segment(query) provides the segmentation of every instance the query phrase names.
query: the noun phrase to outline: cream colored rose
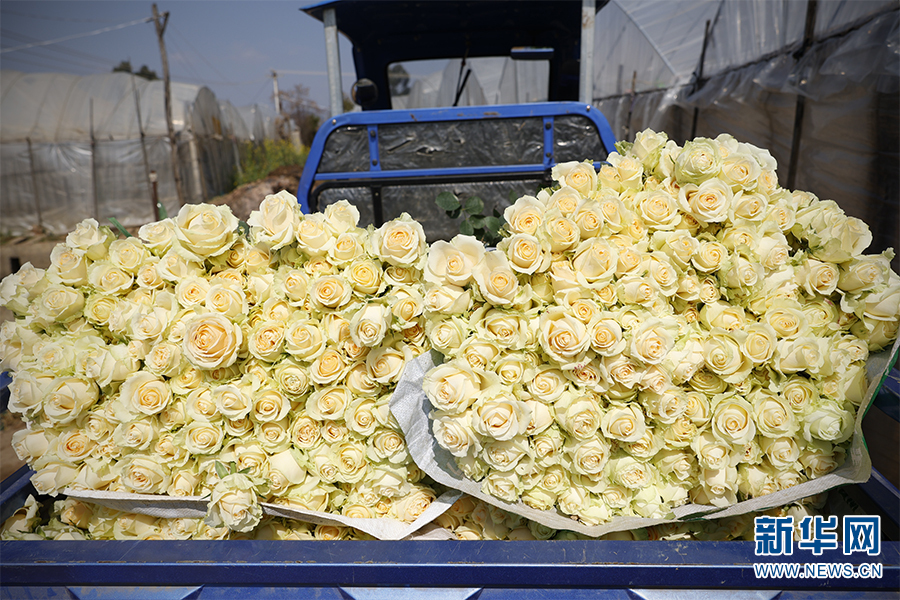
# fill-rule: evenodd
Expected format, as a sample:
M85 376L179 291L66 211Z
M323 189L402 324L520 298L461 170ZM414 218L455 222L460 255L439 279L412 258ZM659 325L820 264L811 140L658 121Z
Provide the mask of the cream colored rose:
M763 364L770 360L774 353L776 347L777 335L774 329L768 323L754 323L744 328L742 332L734 332L740 343L741 352L756 365Z
M391 312L389 308L382 304L369 303L357 310L350 321L350 335L354 342L360 346L373 347L381 343L390 326Z
M475 267L474 277L478 284L481 293L485 300L495 305L509 305L515 300L519 287L515 272L510 268L509 261L501 251L486 252L481 262Z
M623 405L612 404L602 417L601 428L605 437L626 442L636 442L644 436L647 430L644 414L639 407L633 404Z
M572 265L579 280L583 278L588 283L606 283L612 278L618 265L618 251L615 246L605 239L601 238L592 238L581 243L576 249Z
M57 244L53 249L50 256L51 266L48 272L52 279L61 284L76 287L87 284L87 262L84 250L73 249L63 244Z
M66 244L71 248L85 251L88 258L93 261L99 260L105 258L107 254L109 244L115 239L115 235L110 231L108 227L100 227L95 219L86 219L77 224L74 230L67 235L66 240Z
M604 216L599 204L593 200L582 201L576 209L572 218L578 227L581 239L591 238L599 235L604 223Z
M284 349L285 333L285 326L281 321L273 320L268 320L261 323L256 326L250 335L247 343L250 354L260 360L268 362L276 362L282 355Z
M865 304L864 313L865 317L877 321L896 321L900 314L900 278L895 274L891 273L889 282L887 286L880 290L872 292L865 296Z
M350 299L352 292L351 287L343 277L334 275L329 275L318 278L314 281L310 289L310 297L315 305L325 308L338 308L346 304Z
M355 291L366 294L376 294L382 289L383 283L381 267L372 261L366 260L362 260L352 263L347 269L344 274L347 279Z
M836 444L846 441L853 433L855 416L853 412L833 401L823 400L809 413L803 418L803 437L809 442L816 440L828 441Z
M663 190L638 192L634 199L636 211L647 227L657 230L671 230L677 225L681 218L675 198Z
M552 178L560 183L561 186L567 186L575 189L581 194L585 196L597 188L598 182L597 174L593 165L588 162L576 162L572 162L560 163L554 166L551 173Z
M889 263L890 257L887 253L879 255L863 256L840 265L840 273L837 287L848 293L858 293L875 289L888 282L890 270Z
M578 243L580 238L580 232L577 226L573 220L565 217L551 217L544 222L539 230L549 242L551 251L556 253L568 251Z
M703 344L703 355L707 368L729 382L737 382L744 378L752 368L753 364L741 351L740 343L729 332L719 329L713 329Z
M145 371L139 371L126 379L120 389L120 397L129 409L145 415L154 415L166 408L172 398L172 392L168 385L156 375Z
M248 415L253 407L250 396L250 391L237 385L231 384L226 384L215 387L211 391L211 398L219 412L226 418L230 420L240 419Z
M220 425L203 421L194 421L185 426L184 430L184 442L185 446L192 454L201 455L215 454L220 450L224 439L224 432Z
M82 311L85 305L85 300L83 295L80 291L64 285L49 284L31 309L37 318L43 321L49 322L68 323L82 315Z
M259 523L262 516L262 509L259 504L254 489L254 485L248 476L239 473L228 475L216 484L212 491L206 521L212 527L226 527L231 530L244 533L252 531Z
M455 416L447 414L436 415L433 421L433 431L435 438L440 446L448 451L454 456L463 457L474 447L477 452L480 447L472 431L469 419L469 412Z
M562 371L554 367L541 367L526 385L528 390L533 397L545 403L549 403L555 401L568 387L567 381Z
M252 211L247 222L250 226L251 239L255 243L265 244L273 251L293 243L298 220L297 216L298 206L296 198L287 191L282 191L277 194L266 196L260 204L258 211Z
M603 414L596 400L589 395L578 395L573 393L565 395L554 403L554 410L557 422L576 440L582 441L592 438L600 427Z
M319 389L309 396L306 402L306 412L311 418L319 420L342 418L346 407L352 399L348 389L342 386L333 386Z
M504 218L512 233L521 233L534 235L541 223L543 222L546 209L545 205L536 198L531 196L522 196L513 204L504 210Z
M185 319L185 332L182 346L186 358L198 369L212 369L230 366L235 363L243 342L243 334L241 327L220 313L198 313Z
M149 252L144 246L138 238L131 237L124 239L118 239L111 242L108 251L108 258L112 264L130 274L136 274L144 262L149 256Z
M785 374L796 373L800 371L805 371L812 374L818 374L820 370L826 367L826 359L828 355L828 343L825 339L810 337L801 337L794 339L786 339L778 342L775 355L775 368Z
M120 473L121 481L128 490L136 493L147 494L160 493L169 486L170 476L167 469L152 458L138 455L132 455L116 465Z
M362 230L357 230L340 233L336 237L333 245L328 252L328 258L334 263L340 265L347 264L359 258L364 258L366 254L365 248L367 240L367 234Z
M480 262L485 252L484 247L475 237L458 235L450 242L439 240L433 243L428 250L428 258L423 275L426 281L439 285L448 284L462 287L471 281L475 266Z
M43 401L44 414L54 425L65 425L75 420L96 402L99 397L99 389L93 381L76 377L64 377L55 379L48 388L48 392Z
M187 204L182 207L174 220L176 237L179 243L179 249L187 260L201 261L207 258L218 256L227 251L235 241L237 237L236 230L239 222L227 205L214 206L203 204Z
M779 470L784 470L793 467L800 457L801 452L799 447L793 437L780 437L776 438L766 437L760 438L760 447L765 454L772 466Z
M399 347L381 346L371 351L366 358L366 364L370 375L374 381L383 384L387 384L395 382L400 376L407 361L412 358L412 352L407 345L403 344Z
M404 212L400 217L386 223L376 230L371 237L371 242L373 253L384 261L392 265L409 267L416 266L425 255L427 249L424 231L421 225Z
M590 345L591 338L585 324L567 312L564 307L553 307L541 315L539 326L539 341L542 349L565 370L575 368L576 364L583 360Z
M218 312L229 318L233 318L248 312L248 304L247 299L240 287L231 283L223 283L210 286L204 300L204 305L208 310Z
M676 341L672 332L675 325L671 320L664 320L652 318L639 325L632 334L628 350L630 356L647 364L659 364L673 347Z
M838 467L844 462L846 451L841 446L833 446L831 443L817 440L812 440L799 454L799 460L805 472L811 479L820 477L832 471Z
M473 407L471 419L474 431L483 436L502 441L511 439L516 436L524 434L528 426L531 416L525 403L501 392L501 393L491 398L477 401Z
M712 419L712 431L717 438L729 444L745 444L752 440L756 432L756 426L752 418L753 408L747 401L739 397L735 396L730 398L724 398L715 406Z
M796 432L797 426L793 412L787 401L773 394L760 391L753 396L754 417L759 433L767 438L775 438L791 436Z
M510 268L520 273L530 274L545 270L549 267L550 256L537 238L528 234L515 234L500 244L508 256Z
M169 218L160 221L146 224L141 227L138 232L138 237L146 243L146 247L158 256L164 255L171 247L176 238L175 233L175 224L173 219Z
M433 368L424 377L422 386L431 403L436 409L452 415L459 414L468 408L478 397L481 387L481 378L466 365L458 361L453 361Z
M349 365L343 355L333 348L329 347L319 356L312 363L309 368L310 379L315 383L319 385L327 385L335 382L344 376Z
M190 261L180 256L173 251L170 252L161 257L156 267L160 277L164 280L171 283L177 283L184 278L193 275L201 275L203 271L197 262Z
M318 357L325 349L325 338L318 324L310 320L304 319L299 319L287 325L285 332L285 351L302 360L311 361Z
M566 443L565 453L571 460L571 467L574 472L592 478L597 478L601 476L610 458L610 449L607 443L598 437L581 442Z
M730 187L721 180L713 178L697 185L689 183L682 186L679 191L679 208L690 215L702 224L717 223L726 221L732 206L734 195Z
M205 278L196 276L190 276L181 280L176 284L175 291L176 298L182 307L189 308L205 303L209 288L209 282Z

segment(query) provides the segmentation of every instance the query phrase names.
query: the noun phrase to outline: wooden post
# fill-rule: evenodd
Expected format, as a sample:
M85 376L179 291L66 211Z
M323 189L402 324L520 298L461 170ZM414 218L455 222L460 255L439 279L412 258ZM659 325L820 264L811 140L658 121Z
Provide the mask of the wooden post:
M42 212L40 202L40 195L38 189L38 183L31 140L30 137L26 139L28 151L33 189L34 200L38 221L37 225L33 228L36 233L43 233L43 227Z
M99 223L99 196L97 182L96 145L96 139L94 134L93 119L93 98L89 98L89 121L91 145L91 175L93 198L93 216Z
M704 37L693 91L695 92L702 86L702 82L706 52L710 34L710 29L711 21L706 20ZM699 108L695 106L693 112L693 116L690 137L691 140L696 137L696 131L699 114Z
M145 141L145 135L142 124L139 97L136 90L135 80L136 76L132 74L132 87L135 104L137 120L139 131L143 162L149 193L152 204L152 209L151 214L154 221L160 221L160 213L157 200L154 191L154 186L151 181L149 162Z
M802 93L798 93L796 103L787 179L785 187L790 190L794 190L799 160L799 154L805 110L806 98ZM805 53L814 40L816 15L817 11L817 0L808 0L807 5L804 39L801 47L794 55L794 60L799 60Z
M163 36L170 12L160 14L155 2L152 7L155 26L160 48L164 85L164 97L166 121L171 150L171 160L173 172L173 177L180 207L185 204L184 195L182 188L182 180L179 168L177 144L172 119L171 94L170 77L166 50Z

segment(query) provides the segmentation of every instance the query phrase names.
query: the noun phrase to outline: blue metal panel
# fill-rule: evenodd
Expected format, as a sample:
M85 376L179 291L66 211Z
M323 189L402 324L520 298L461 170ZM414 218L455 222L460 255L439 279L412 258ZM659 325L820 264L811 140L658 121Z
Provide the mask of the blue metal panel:
M553 166L553 134L552 119L557 116L578 114L589 118L597 128L601 140L607 152L613 152L616 140L606 118L595 107L575 102L547 102L526 104L427 109L371 111L345 114L334 117L321 126L315 137L298 187L297 196L302 212L309 213L309 194L315 183L323 181L347 181L357 179L416 177L432 177L453 175L518 174L536 173L545 171ZM538 117L543 119L544 125L543 138L544 150L542 163L531 165L515 165L495 167L468 167L449 169L414 169L381 171L377 145L378 135L377 130L380 125L392 124L521 118ZM318 170L328 136L338 128L354 125L365 126L369 132L369 171L319 174Z
M900 543L883 541L881 555L870 556L829 551L820 556L795 548L792 563L882 563L882 579L756 579L752 563L778 560L754 556L754 542L623 542L619 541L523 542L361 542L285 542L236 540L216 542L203 541L1 542L0 549L4 586L90 586L190 586L213 582L220 586L383 586L446 587L449 583L460 588L631 588L784 589L895 589L900 586Z

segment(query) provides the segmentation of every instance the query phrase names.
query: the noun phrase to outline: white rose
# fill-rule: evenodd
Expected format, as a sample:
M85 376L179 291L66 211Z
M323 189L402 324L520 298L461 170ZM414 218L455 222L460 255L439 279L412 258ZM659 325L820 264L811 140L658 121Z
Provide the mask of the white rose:
M474 277L485 300L495 305L509 305L515 300L519 287L515 272L510 267L509 262L504 254L499 251L485 253L480 264L475 267Z
M559 163L552 168L551 176L554 180L559 182L561 186L568 186L575 189L581 194L585 196L597 188L598 180L595 168L590 162L577 162L573 161L571 162Z
M168 385L156 375L145 371L139 371L126 379L120 389L120 398L131 410L147 415L154 415L166 408L172 398L172 393Z
M458 360L434 367L425 375L422 386L431 403L436 409L453 415L461 413L476 400L481 390L481 378L473 371Z
M81 316L85 303L84 295L78 290L63 285L51 284L43 292L32 309L39 320L46 322L68 323Z
M594 438L581 442L567 442L565 446L565 452L571 461L571 468L575 473L596 479L602 475L610 458L610 449L608 444L600 438Z
M641 439L645 434L647 429L643 412L639 407L633 404L622 405L612 404L603 416L601 424L603 434L608 438L615 439L625 442L634 442Z
M504 218L512 233L521 233L534 235L537 230L539 225L543 222L546 209L545 205L536 198L529 196L524 196L519 198L516 202L504 210Z
M607 283L615 273L618 265L618 251L614 245L604 238L593 238L583 241L576 249L572 264L579 282L583 279L586 284Z
M583 361L590 344L591 338L584 323L567 312L565 308L556 306L551 308L541 315L539 326L539 341L543 350L565 370L573 369L578 363Z
M425 281L439 285L446 284L462 287L471 281L474 268L481 260L485 253L484 247L475 237L458 235L450 242L439 240L434 242L428 250L428 260L423 274Z
M846 441L853 433L855 414L835 402L822 400L817 407L803 418L803 436L809 442L817 440L839 443Z
M424 257L427 249L424 231L421 225L404 212L400 217L384 224L372 234L371 241L373 253L389 264L397 266L416 266L420 259Z
M200 369L212 369L230 366L235 363L243 341L243 334L240 327L222 314L216 313L198 313L188 318L185 323L185 333L183 341L183 348L186 358L196 367Z
M531 274L548 269L550 262L550 256L537 238L529 234L515 234L501 242L499 247L506 252L511 268L520 273Z
M52 277L60 283L74 287L78 287L87 283L87 262L84 250L72 249L63 244L57 244L53 249L50 256L51 266L48 272Z
M642 323L633 331L629 348L629 355L647 364L660 364L675 344L675 340L672 331L675 324L670 320L651 318Z
M85 251L88 258L93 261L99 260L105 258L107 254L109 244L115 239L115 235L110 231L108 227L99 227L97 221L92 219L86 219L77 224L74 230L67 235L66 240L66 244L71 248Z
M752 418L753 408L747 401L739 397L722 398L714 409L712 420L712 431L717 438L727 443L734 445L745 444L752 440L756 432L756 426Z
M609 469L612 474L612 481L628 489L638 490L649 487L654 481L655 475L652 465L640 462L629 455L610 460Z
M473 407L471 419L474 431L483 436L502 441L511 439L516 436L524 434L529 424L531 415L526 404L501 392L501 393L491 398L477 401Z
M811 337L802 337L794 339L785 339L778 342L775 357L775 366L781 373L788 374L804 371L813 374L817 374L826 367L826 359L828 355L828 343L826 339Z
M702 182L698 185L688 183L682 186L679 191L679 208L690 215L701 224L717 223L726 221L734 199L734 195L730 187L723 181L713 178Z
M788 436L792 436L796 431L797 426L792 409L786 401L773 394L760 391L753 396L754 421L760 434L768 438L776 438Z
M231 530L244 533L252 531L259 523L262 517L262 509L258 502L253 483L247 475L237 473L229 475L217 482L211 493L206 523L212 527L226 527Z
M260 204L258 211L252 211L247 222L250 226L251 239L256 243L266 244L273 251L293 243L298 220L296 212L298 206L296 198L287 191L282 191L274 195L267 195Z
M143 240L148 248L158 256L164 255L171 247L176 238L175 233L175 224L173 219L169 218L160 221L146 224L140 227L138 231L138 237Z
M310 291L310 297L317 306L325 308L338 308L344 305L350 300L352 293L351 287L343 277L335 275L328 275L316 279L312 285Z
M382 384L394 383L399 377L407 361L412 358L412 352L407 345L403 344L399 347L382 346L371 351L366 358L366 365L373 380Z
M196 261L202 261L208 258L218 256L227 251L235 241L237 237L236 232L238 221L227 205L214 206L203 204L186 204L180 210L174 221L175 225L175 232L181 252L187 260Z
M557 421L575 440L583 441L592 438L600 427L603 414L596 400L589 395L580 396L573 393L564 396L553 405Z

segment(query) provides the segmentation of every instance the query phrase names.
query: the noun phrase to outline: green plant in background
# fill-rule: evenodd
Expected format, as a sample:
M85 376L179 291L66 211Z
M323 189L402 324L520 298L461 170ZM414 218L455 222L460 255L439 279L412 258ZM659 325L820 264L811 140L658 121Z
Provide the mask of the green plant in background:
M299 151L287 140L274 140L266 139L262 143L246 142L241 145L241 168L235 170L235 187L264 178L271 172L280 167L293 165L302 166L305 162L308 152L308 148L304 147Z
M491 216L484 215L485 206L483 200L475 195L462 202L453 192L443 191L436 197L435 202L441 209L445 210L451 219L455 219L465 213L464 219L459 224L460 234L473 236L488 245L495 245L502 239L500 231L504 224L502 214L495 208Z

